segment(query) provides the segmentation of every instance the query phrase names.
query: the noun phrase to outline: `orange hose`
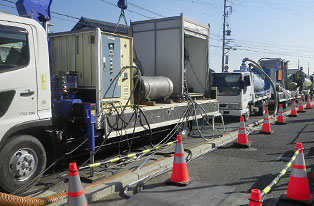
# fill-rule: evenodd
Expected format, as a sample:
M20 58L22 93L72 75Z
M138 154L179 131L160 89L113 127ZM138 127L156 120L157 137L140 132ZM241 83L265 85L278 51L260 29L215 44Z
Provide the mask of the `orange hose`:
M41 198L36 198L24 197L2 193L0 191L0 205L3 206L45 206L63 199L67 198L67 192L65 192L55 195L53 195Z

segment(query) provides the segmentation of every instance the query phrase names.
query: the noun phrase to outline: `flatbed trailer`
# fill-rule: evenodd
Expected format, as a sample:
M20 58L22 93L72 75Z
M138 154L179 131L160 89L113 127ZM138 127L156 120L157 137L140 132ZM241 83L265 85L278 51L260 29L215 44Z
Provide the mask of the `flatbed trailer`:
M151 129L161 128L166 126L173 125L177 124L183 120L188 121L195 120L195 116L193 112L186 111L191 107L191 103L187 101L182 102L169 104L158 103L154 106L150 106L140 105L141 109L145 115L150 128ZM210 122L213 128L215 127L214 118L220 115L219 111L218 102L216 99L204 99L202 100L195 100L195 102L203 108L207 112L198 112L196 116L198 120L199 119L206 117L210 118ZM148 125L144 123L144 126L137 122L134 128L134 124L126 126L123 130L114 131L107 136L110 138L122 135L131 134L134 132L139 132L144 131L148 129ZM109 122L110 123L106 122L105 129L106 127L106 131L110 131L110 126L107 124L113 124L116 120L118 114L113 114L107 117ZM122 117L125 120L132 118L133 110L127 109L124 113ZM119 123L121 123L121 119Z

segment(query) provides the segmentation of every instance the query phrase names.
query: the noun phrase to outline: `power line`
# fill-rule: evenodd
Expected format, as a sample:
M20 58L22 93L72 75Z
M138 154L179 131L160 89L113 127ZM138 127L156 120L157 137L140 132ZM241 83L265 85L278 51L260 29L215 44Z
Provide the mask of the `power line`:
M305 56L292 54L284 53L276 51L266 50L255 50L248 47L246 48L237 48L237 50L247 51L249 52L260 53L269 54L280 55L294 57L304 58L309 59L313 58L313 56Z
M68 19L62 18L61 18L55 15L52 15L54 18L65 21L77 23L76 21Z
M73 16L69 16L71 15L64 14L57 12L55 12L51 11L52 14L57 14L55 15L63 16L69 18L75 19L79 20L80 18Z
M304 50L299 50L305 52L305 51L309 52L313 50L312 48L303 46L289 45L277 44L262 42L253 41L238 39L233 38L228 40L232 41L237 42L240 44L246 44L255 45L259 46L260 45L271 48L281 48L292 49L296 51L300 49L306 49ZM211 35L219 38L222 38L222 36L218 34L212 33L211 34ZM297 50L294 48L298 48Z
M284 46L270 46L257 43L253 43L243 42L235 40L231 42L233 45L241 47L242 45L246 45L258 48L274 49L283 50L288 50L292 52L297 52L310 53L314 50L308 49L301 47L295 47L297 48L287 46L283 47Z
M128 4L137 8L145 11L158 16L161 17L167 17L163 15L156 12L143 7L130 2Z

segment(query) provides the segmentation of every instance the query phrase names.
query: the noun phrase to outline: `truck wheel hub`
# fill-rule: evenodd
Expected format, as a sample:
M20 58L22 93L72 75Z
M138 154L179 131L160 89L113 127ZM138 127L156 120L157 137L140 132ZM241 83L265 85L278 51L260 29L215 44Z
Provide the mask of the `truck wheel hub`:
M20 181L24 181L28 179L36 170L37 164L36 165L37 160L37 156L35 152L33 150L29 149L20 149L11 157L10 161L9 170L10 174L15 180Z

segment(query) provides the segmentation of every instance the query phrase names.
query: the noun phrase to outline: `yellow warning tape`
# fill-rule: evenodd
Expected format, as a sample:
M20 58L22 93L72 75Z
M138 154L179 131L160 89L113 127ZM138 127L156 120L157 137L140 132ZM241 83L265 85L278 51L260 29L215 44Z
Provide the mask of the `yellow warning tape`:
M148 149L147 150L143 150L142 153L145 154L150 152L152 150Z
M263 191L262 189L262 195L261 193L262 198L265 194L268 194L274 185L276 185L279 181L281 177L287 173L287 169L291 167L292 166L292 162L296 159L297 155L300 153L300 149L298 149L294 154L292 158L291 158L289 162L286 166L276 177Z
M102 165L99 163L95 163L93 164L88 165L92 168L95 167Z
M150 153L151 152L155 150L161 149L166 146L170 146L176 143L177 141L176 139L176 141L165 143L167 144L156 146L155 148L151 149L147 149L142 151L138 153L136 153L128 154L127 156L123 157L119 158L121 157L114 158L105 162L101 162L90 164L87 166L82 167L78 168L81 170L82 169L91 168L95 167L100 166L103 164L110 163L108 162L112 163L117 162L126 158L130 158L138 156L137 155Z
M112 163L116 162L120 160L120 158L113 158L115 159L111 159L110 162Z
M287 171L286 169L283 169L281 172L282 175L285 175Z
M262 191L265 192L267 194L271 189L272 188L268 186Z
M126 156L129 158L131 158L136 156L136 153L133 153Z

